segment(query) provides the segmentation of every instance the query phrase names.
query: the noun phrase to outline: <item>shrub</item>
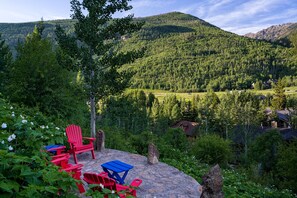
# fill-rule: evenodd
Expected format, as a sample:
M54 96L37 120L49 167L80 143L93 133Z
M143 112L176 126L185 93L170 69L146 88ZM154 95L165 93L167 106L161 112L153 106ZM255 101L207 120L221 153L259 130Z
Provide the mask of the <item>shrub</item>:
M22 109L14 107L0 97L0 178L0 194L4 197L56 197L58 193L63 197L70 197L74 195L71 186L75 186L75 180L66 173L64 172L59 172L57 167L51 164L47 159L48 155L39 150L44 146L50 144L63 144L65 138L63 130L57 127L52 123L48 122L46 118L39 113L29 113L32 115L28 115Z
M188 145L189 145L187 138L184 132L181 128L169 128L166 132L163 138L165 142L173 147L182 151L184 151L188 149Z
M193 147L192 151L196 158L202 162L204 162L210 164L214 164L218 163L218 164L222 165L226 164L231 157L231 148L229 140L225 140L216 135L204 135L197 139L193 146Z
M283 145L280 146L279 151L277 157L277 162L276 166L277 174L279 179L278 186L282 188L288 188L292 190L296 193L297 193L297 165L296 167L297 161L297 140L294 140L293 142Z
M250 150L250 159L254 160L255 161L261 165L261 169L265 172L269 172L270 171L275 167L277 158L277 150L278 146L282 143L282 138L278 130L274 129L266 132L263 134L257 137L253 143Z

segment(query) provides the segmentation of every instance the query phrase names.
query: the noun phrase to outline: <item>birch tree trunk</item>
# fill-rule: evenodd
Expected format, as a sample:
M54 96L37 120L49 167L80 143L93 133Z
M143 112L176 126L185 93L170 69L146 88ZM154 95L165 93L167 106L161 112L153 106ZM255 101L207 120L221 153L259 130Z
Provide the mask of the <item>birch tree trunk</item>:
M95 98L91 93L90 100L91 116L91 127L90 125L91 129L91 137L95 137L96 129L96 111L95 102Z

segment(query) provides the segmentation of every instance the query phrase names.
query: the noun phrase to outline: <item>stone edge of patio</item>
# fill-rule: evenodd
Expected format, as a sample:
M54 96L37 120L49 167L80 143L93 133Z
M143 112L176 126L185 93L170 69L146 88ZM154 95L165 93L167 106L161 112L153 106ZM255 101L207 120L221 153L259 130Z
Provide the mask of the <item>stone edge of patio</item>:
M153 165L149 165L147 161L147 157L140 155L127 152L111 149L105 149L101 152L95 152L96 159L92 159L91 152L82 153L78 155L78 163L84 165L82 171L82 179L83 177L83 173L88 172L93 172L98 173L103 171L100 165L106 162L113 160L119 160L134 166L133 170L130 170L125 180L126 184L129 184L133 179L138 178L142 179L144 181L137 190L137 197L150 198L196 198L200 197L200 192L197 190L200 185L196 180L175 168L171 166L161 162ZM74 163L73 161L73 157L70 158L70 163ZM86 188L88 186L84 183ZM85 197L82 194L81 197Z

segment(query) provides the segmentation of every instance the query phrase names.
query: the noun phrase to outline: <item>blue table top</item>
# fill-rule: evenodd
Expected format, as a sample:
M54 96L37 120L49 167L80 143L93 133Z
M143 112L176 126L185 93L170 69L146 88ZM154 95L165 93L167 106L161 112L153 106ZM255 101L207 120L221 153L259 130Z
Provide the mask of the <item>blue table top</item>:
M118 160L114 160L114 161L107 162L101 165L102 167L115 172L118 173L122 172L127 171L133 168L133 166L129 164L127 164Z

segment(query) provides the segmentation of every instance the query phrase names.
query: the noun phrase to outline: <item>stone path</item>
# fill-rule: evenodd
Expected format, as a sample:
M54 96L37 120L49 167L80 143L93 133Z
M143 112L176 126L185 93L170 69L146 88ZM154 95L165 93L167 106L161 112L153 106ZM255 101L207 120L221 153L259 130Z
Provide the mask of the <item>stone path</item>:
M113 160L119 160L134 166L133 170L130 170L125 180L126 184L128 184L135 178L139 178L143 180L142 184L140 186L137 190L137 196L140 198L199 198L200 194L198 190L199 184L196 180L175 168L164 163L159 162L158 164L152 165L147 164L147 157L136 154L115 150L110 149L106 149L102 152L95 152L96 158L97 159L93 160L90 152L84 153L78 155L78 162L84 165L82 173L87 172L94 172L98 173L103 171L100 165L106 162ZM70 163L74 163L72 156L70 159Z

